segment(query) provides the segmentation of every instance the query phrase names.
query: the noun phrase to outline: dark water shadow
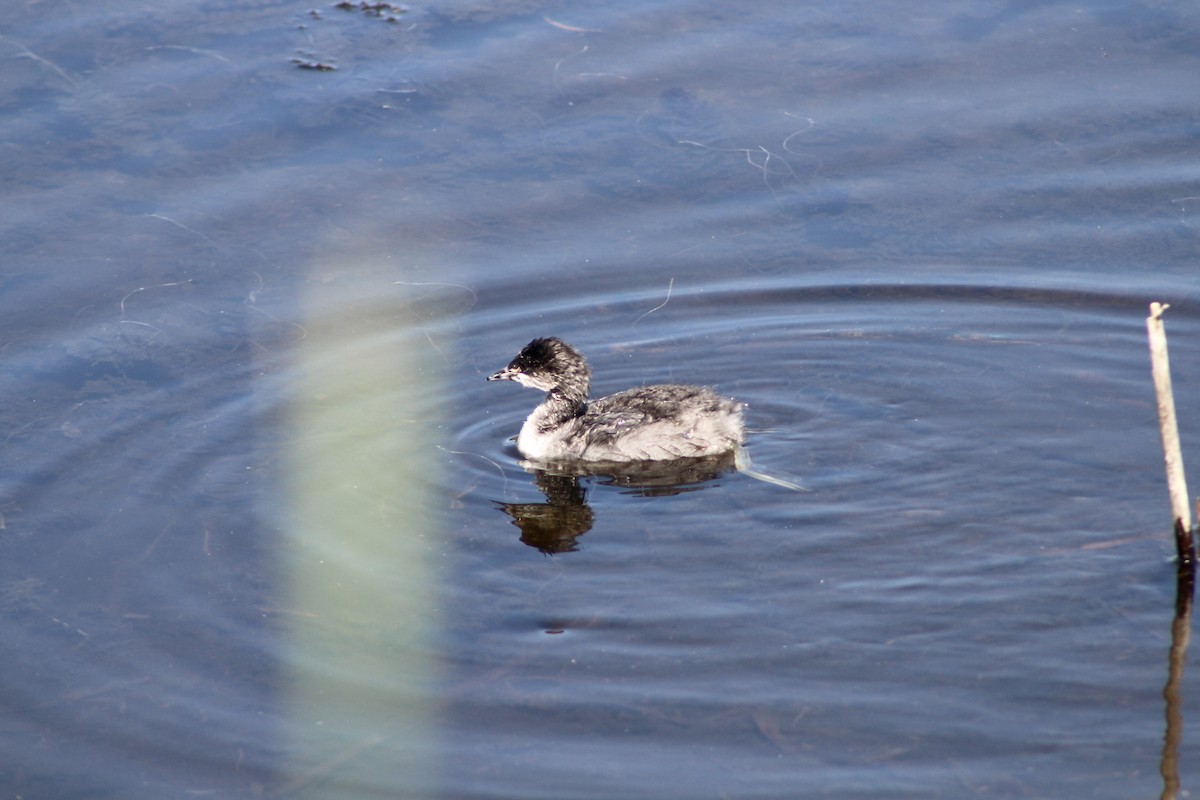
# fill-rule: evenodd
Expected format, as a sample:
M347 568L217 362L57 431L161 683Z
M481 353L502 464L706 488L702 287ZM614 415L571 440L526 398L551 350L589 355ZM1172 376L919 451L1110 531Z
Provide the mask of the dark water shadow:
M546 503L510 503L496 502L496 506L511 517L512 524L521 529L521 542L546 554L564 553L577 549L577 538L591 530L596 514L587 502L588 488L581 480L595 479L589 483L620 488L624 493L648 498L673 496L712 487L716 478L735 469L735 454L731 452L715 457L640 462L625 464L605 462L570 462L536 465L524 461L525 468L534 475L534 483L546 498Z
M1190 642L1190 627L1195 588L1195 552L1194 533L1186 529L1182 521L1176 520L1174 531L1178 554L1175 613L1171 630L1171 643L1168 662L1168 678L1163 690L1166 724L1160 770L1163 780L1162 800L1171 800L1180 796L1181 781L1179 772L1180 750L1183 740L1183 705L1182 686L1187 649Z

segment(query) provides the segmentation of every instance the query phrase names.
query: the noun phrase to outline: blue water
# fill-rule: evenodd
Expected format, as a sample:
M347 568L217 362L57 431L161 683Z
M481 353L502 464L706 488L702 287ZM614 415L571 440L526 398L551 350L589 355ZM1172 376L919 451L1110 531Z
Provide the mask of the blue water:
M267 1L13 7L0 27L3 212L0 216L0 630L10 652L0 684L0 787L20 797L451 797L455 798L1130 797L1163 793L1165 715L1179 710L1185 722L1177 765L1184 792L1194 785L1196 678L1184 670L1181 707L1164 705L1176 597L1175 566L1143 323L1149 301L1164 301L1186 463L1197 460L1200 297L1196 90L1200 13L1185 3L782 3L436 4L364 9ZM588 354L598 394L656 381L702 382L745 401L753 468L805 488L798 492L733 471L691 475L684 483L531 474L508 442L538 398L530 390L483 382L533 336L559 335Z

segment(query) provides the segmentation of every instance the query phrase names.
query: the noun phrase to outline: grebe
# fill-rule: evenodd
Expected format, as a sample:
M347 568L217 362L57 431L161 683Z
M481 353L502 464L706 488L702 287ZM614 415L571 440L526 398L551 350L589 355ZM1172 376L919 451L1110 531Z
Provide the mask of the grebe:
M485 380L510 380L547 393L545 399L526 419L517 438L517 448L526 459L545 461L589 461L622 462L707 457L727 453L738 448L744 436L743 403L718 395L709 388L674 384L656 385L630 389L596 400L588 401L591 373L583 354L559 338L535 338L504 368Z

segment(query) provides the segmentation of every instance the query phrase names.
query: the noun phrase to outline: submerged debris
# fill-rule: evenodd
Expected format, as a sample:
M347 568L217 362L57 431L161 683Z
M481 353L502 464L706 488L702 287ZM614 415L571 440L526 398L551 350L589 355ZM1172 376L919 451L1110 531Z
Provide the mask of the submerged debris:
M337 70L336 65L330 64L325 62L292 57L291 62L301 69L319 71L333 71Z
M388 22L398 22L397 15L407 13L410 9L404 5L387 2L368 2L361 0L357 3L342 0L334 5L334 8L345 11L358 11L368 16L384 19Z
M401 15L407 14L413 9L406 5L389 1L372 2L368 0L341 0L329 6L336 10L353 13L390 23L399 23ZM291 63L298 68L311 71L334 71L340 69L336 64L328 60L320 59L311 52L304 50L297 50L299 57L291 58ZM309 8L305 13L304 19L297 24L298 29L307 30L310 24L328 24L331 19L323 9ZM407 31L413 30L417 24L413 24Z

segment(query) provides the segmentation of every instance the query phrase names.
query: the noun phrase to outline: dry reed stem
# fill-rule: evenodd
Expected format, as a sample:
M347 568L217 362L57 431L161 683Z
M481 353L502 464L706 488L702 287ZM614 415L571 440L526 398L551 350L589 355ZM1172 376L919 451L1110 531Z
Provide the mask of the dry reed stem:
M1192 523L1172 389L1166 337L1161 314L1170 306L1155 302L1150 304L1150 314L1147 321L1153 380L1155 389L1169 495L1171 504L1173 521L1180 523L1185 531L1191 531Z

